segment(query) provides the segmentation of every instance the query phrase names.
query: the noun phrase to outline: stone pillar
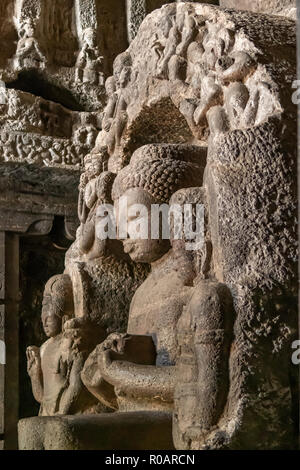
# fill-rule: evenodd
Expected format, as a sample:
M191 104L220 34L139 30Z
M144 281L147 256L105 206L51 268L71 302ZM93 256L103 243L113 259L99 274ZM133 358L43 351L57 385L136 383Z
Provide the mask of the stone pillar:
M142 22L146 16L154 10L160 8L167 3L171 3L175 0L126 0L127 29L128 33L128 42L130 43L135 37Z
M126 3L127 21L128 41L129 43L134 39L141 24L147 13L146 6L147 0L127 0Z
M85 29L90 28L96 29L98 25L97 16L97 6L95 0L76 0L75 3L76 15L76 19L77 29L80 37Z
M19 343L18 326L19 273L19 235L8 232L0 232L0 339L5 342L6 354L6 365L0 363L0 449L1 447L1 440L5 442L3 444L5 450L14 450L18 448L17 439L17 429L19 402L19 356L18 347Z
M16 11L17 17L20 23L21 23L29 19L36 21L38 21L39 20L41 16L41 12L42 4L40 0L18 0L16 3Z
M4 330L4 306L0 304L0 450L4 449L3 448L4 438L4 378L5 358L5 353Z

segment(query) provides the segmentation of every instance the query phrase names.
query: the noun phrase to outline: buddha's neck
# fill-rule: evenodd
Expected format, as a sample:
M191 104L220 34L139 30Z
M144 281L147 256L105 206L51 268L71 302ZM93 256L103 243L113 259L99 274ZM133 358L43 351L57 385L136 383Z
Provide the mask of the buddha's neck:
M180 264L187 263L192 263L191 255L185 250L178 250L180 249L174 250L172 247L167 253L157 260L152 263L151 264L151 271L154 272L154 271L162 269L163 266L171 262L175 262Z

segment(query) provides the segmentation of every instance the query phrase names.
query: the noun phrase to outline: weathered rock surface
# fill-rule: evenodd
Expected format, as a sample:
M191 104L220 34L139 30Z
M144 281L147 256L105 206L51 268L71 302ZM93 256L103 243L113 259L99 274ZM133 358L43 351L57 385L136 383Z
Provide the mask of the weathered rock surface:
M295 228L296 206L295 155L292 143L296 140L295 109L290 98L291 85L295 76L295 22L289 19L249 13L228 11L206 5L179 4L166 6L145 19L137 36L127 51L116 59L114 69L115 93L119 98L110 129L98 136L95 154L98 146L106 144L110 155L108 167L117 173L129 160L134 150L146 143L208 142L208 159L204 180L208 209L213 256L211 278L227 285L233 297L235 317L228 367L229 386L226 401L217 421L211 421L211 429L207 428L203 415L189 425L198 429L177 446L190 448L276 448L293 446L294 425L289 417L296 401L290 356L291 343L297 332L296 295L296 233ZM191 418L179 409L174 411L185 425ZM192 393L184 398L197 408L197 400ZM208 364L202 364L201 380L210 380L204 375ZM192 374L197 396L197 371ZM256 439L264 428L264 440ZM188 343L194 340L191 328ZM158 31L156 25L163 25ZM220 389L226 385L219 383Z
M19 421L19 450L112 450L170 450L174 449L172 441L172 422L171 415L167 413L138 412L134 413L118 413L96 416L70 416L46 418L37 417Z
M108 98L95 148L86 158L80 189L79 206L80 227L75 241L66 258L66 273L70 276L74 290L74 317L69 328L83 334L86 320L96 319L115 330L90 356L81 375L82 380L90 392L105 405L124 412L97 418L114 424L115 416L127 420L127 411L166 410L173 412L173 439L177 449L287 449L296 447L297 407L297 370L291 363L291 345L297 334L297 255L296 108L291 101L292 85L296 75L295 21L279 16L224 9L204 4L184 2L167 5L147 16L127 50L114 60L113 75L106 82ZM113 202L118 208L118 197L126 194L132 203L142 203L147 207L172 200L204 204L206 228L203 247L188 255L182 243L171 245L164 240L124 240L124 252L118 243L102 243L96 237L97 207L104 202ZM114 258L113 264L127 263L131 270L129 290L117 288L117 299L136 289L134 269L138 269L140 285L131 303L127 332L117 332L114 307L105 316L95 307L106 303L106 288L100 287L107 253ZM30 436L31 420L20 425L24 447L35 446L43 432ZM144 349L136 346L144 336L151 336L156 348L155 364L148 337ZM137 263L151 263L151 272L142 284L145 271ZM83 421L92 434L93 418L85 417ZM107 274L115 281L115 271L108 267ZM93 276L85 276L93 269Z
M292 19L296 19L297 10L296 1L294 0L220 0L220 7L234 8L238 10L244 10L261 13L274 14L288 17Z

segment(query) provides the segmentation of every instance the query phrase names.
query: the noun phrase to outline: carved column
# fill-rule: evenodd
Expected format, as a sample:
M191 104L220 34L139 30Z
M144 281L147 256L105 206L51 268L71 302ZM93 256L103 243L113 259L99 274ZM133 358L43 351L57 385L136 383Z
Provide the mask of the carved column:
M175 0L126 0L127 29L128 39L129 44L135 37L142 22L146 16L154 10L160 8L167 3L171 3Z
M77 29L80 36L85 29L90 28L96 29L98 24L97 17L97 6L95 0L75 0L76 17Z
M17 429L19 402L19 355L18 346L19 342L18 327L19 274L19 236L16 234L2 231L0 234L0 339L4 340L6 349L6 365L0 363L0 440L4 441L3 445L4 449L11 450L17 449Z
M4 306L0 304L0 450L3 450L4 438L4 377L5 357L5 353L4 330Z
M20 298L19 289L19 238L23 236L48 235L53 227L54 219L53 214L37 214L29 213L24 210L6 210L0 207L0 340L4 341L6 350L6 360L2 362L0 349L0 449L13 450L18 448L17 428L19 417L19 394L20 390L19 383L19 302ZM73 217L72 211L68 211L66 204L65 209L68 214L64 218L64 226L62 231L69 237L73 238L76 225Z
M127 21L128 41L129 43L134 39L141 24L147 13L146 6L148 0L127 0L126 3L127 17Z
M40 0L18 0L16 4L16 10L17 16L20 22L30 18L31 19L37 21L40 19L41 13L42 4Z

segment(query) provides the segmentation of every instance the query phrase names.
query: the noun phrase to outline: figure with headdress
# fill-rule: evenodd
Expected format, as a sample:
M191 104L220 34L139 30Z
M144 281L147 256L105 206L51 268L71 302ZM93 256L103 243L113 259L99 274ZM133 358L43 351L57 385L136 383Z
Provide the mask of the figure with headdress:
M22 23L18 32L19 38L16 53L17 62L18 66L32 66L32 65L40 67L47 62L47 58L45 53L42 49L36 38L36 26L33 20L27 19Z
M201 182L205 165L206 150L199 147L157 144L142 147L133 154L130 164L118 173L113 186L112 195L115 203L118 231L120 227L119 221L128 214L128 237L123 240L124 250L134 262L151 264L151 272L144 282L137 290L131 303L127 332L120 334L114 333L101 343L89 357L82 372L82 379L88 389L106 406L123 411L140 409L172 410L175 381L175 367L177 355L176 325L188 298L195 275L192 252L186 251L182 240L170 240L164 237L159 223L157 238L152 236L152 224L151 209L153 205L168 205L173 194ZM133 226L144 222L148 232L138 239L132 236ZM139 213L133 214L134 207L142 207L148 210L145 214ZM122 207L121 200L126 197L127 207Z
M49 338L41 347L31 346L27 348L27 368L31 381L34 397L41 404L39 416L47 416L73 414L85 412L95 404L95 400L87 392L84 388L80 378L80 373L86 357L75 344L74 338L64 333L64 324L74 316L74 305L71 278L66 274L53 276L47 283L44 292L42 312L42 321L45 334Z
M103 56L101 56L97 41L97 33L95 29L91 28L86 28L83 33L82 43L82 47L77 59L76 66L76 82L89 83L93 85L104 85L103 62Z

